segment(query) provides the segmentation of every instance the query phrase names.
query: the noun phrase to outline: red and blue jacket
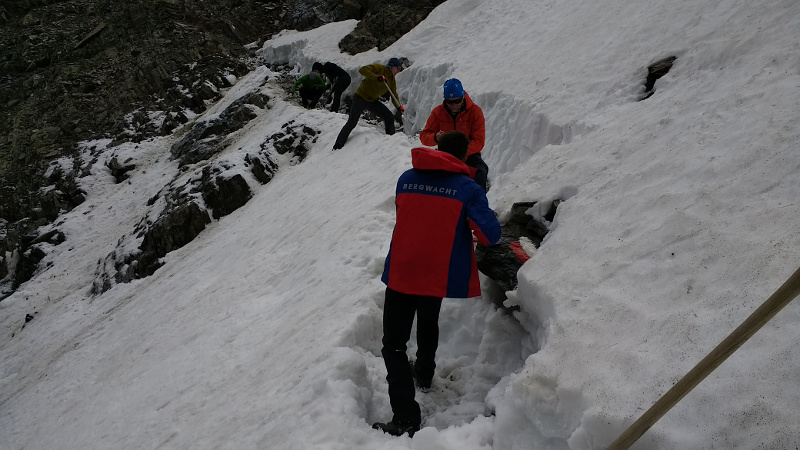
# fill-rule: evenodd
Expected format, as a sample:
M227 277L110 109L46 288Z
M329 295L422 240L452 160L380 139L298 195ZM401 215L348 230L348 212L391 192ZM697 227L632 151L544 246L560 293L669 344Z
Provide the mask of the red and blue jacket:
M422 147L412 149L412 168L399 177L396 189L396 222L389 252L386 258L382 280L390 289L407 294L454 298L469 298L481 295L472 235L473 231L480 244L489 245L498 243L501 233L500 225L488 203L484 190L471 179L469 167L459 159L443 151Z

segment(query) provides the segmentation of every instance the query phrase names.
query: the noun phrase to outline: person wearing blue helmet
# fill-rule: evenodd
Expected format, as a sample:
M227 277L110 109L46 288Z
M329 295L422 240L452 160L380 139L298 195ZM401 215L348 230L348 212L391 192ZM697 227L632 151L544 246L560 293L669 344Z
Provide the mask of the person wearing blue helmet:
M420 140L423 145L434 147L438 145L438 140L444 132L453 131L460 131L466 135L470 141L467 155L466 164L475 170L473 178L484 190L488 192L488 167L481 157L481 153L485 142L485 121L482 109L472 101L459 79L454 78L446 80L443 86L444 101L432 110L424 128L420 134Z
M364 110L369 110L384 121L386 134L392 136L395 132L395 116L379 99L388 92L391 92L391 101L398 110L402 111L402 105L398 103L398 97L395 76L404 70L402 61L398 58L391 58L386 65L378 63L367 65L360 68L359 72L364 78L355 92L348 119L338 136L332 150L342 149L351 132L355 127Z

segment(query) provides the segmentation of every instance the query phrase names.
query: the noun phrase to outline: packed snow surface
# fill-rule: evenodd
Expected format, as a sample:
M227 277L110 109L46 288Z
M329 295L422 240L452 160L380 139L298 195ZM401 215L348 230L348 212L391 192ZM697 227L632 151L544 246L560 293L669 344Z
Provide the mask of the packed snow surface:
M248 91L270 94L270 105L231 138L225 158L254 150L291 119L319 131L305 162L282 165L272 182L261 186L248 171L242 171L255 195L245 206L211 224L192 243L168 254L154 275L117 286L97 297L88 293L98 265L149 211L146 202L181 173L168 151L179 135L113 147L106 140L84 144L84 158L100 155L89 176L80 179L88 200L51 226L66 234L66 242L49 248L38 275L0 303L0 449L538 449L603 449L771 295L800 265L800 3L795 0L671 2L508 0L449 0L388 49L353 56L340 53L337 42L356 27L356 21L333 23L308 32L285 31L258 50L262 64L195 120L208 120ZM486 116L487 139L483 155L490 168L489 203L504 220L515 202L537 201L536 217L554 200L562 200L545 241L519 272L519 288L505 294L484 277L484 299L444 299L434 390L416 395L423 408L423 429L413 437L391 437L369 427L391 418L381 353L383 288L379 279L394 223L394 183L410 165L410 153L431 109L441 101L442 82L457 77ZM634 444L635 449L796 449L800 444L800 300L788 305ZM342 150L330 151L346 116L322 109L305 110L277 84L276 63L294 67L294 75L306 73L314 61L333 61L353 73L352 93L360 80L359 66L405 56L413 64L396 79L405 108L404 132L386 137L381 125L362 120ZM674 55L672 70L656 81L653 95L642 101L648 65ZM128 181L117 185L103 163L114 155L137 164ZM491 303L499 297L520 310L512 315Z

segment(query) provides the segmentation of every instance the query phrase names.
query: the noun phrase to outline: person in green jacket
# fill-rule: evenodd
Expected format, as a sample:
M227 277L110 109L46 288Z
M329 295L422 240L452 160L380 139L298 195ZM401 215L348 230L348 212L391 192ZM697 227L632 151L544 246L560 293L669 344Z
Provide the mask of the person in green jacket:
M294 92L298 87L302 105L308 109L313 109L326 89L327 85L324 79L317 72L313 71L308 74L301 76L292 86L291 91Z
M386 65L376 63L360 67L359 72L364 78L355 92L347 121L336 139L333 150L341 149L346 142L351 132L355 127L359 118L365 109L372 112L384 121L387 136L395 133L395 115L380 101L380 97L391 91L391 100L398 111L402 111L402 106L395 100L399 98L397 93L395 76L404 70L402 62L399 58L391 58Z

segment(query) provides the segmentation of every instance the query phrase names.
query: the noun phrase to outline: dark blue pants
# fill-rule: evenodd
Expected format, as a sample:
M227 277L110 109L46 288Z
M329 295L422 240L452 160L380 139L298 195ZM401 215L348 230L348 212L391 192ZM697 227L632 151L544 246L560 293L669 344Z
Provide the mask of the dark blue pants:
M386 288L383 318L383 342L382 354L386 366L390 400L395 422L399 421L418 425L422 422L419 404L415 400L415 390L411 367L406 352L415 315L417 319L417 347L416 362L417 372L420 378L432 378L435 368L435 354L438 347L439 330L438 319L443 298L405 294Z
M348 119L344 126L337 137L335 145L340 148L345 144L351 132L357 124L360 117L364 110L368 110L377 115L380 119L384 121L385 125L386 135L393 135L395 132L395 127L394 116L390 110L382 103L378 100L371 102L366 101L358 95L354 95Z

